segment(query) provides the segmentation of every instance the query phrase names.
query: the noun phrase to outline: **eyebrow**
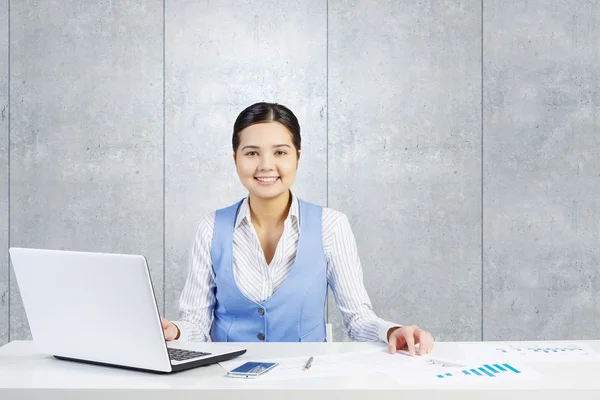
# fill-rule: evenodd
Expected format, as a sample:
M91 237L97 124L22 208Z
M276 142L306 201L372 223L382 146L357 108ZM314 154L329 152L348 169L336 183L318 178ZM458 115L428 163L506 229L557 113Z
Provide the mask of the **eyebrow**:
M259 146L251 145L247 145L242 148L242 151L248 148L253 149L260 149L260 147ZM291 146L287 144L276 144L278 145L273 145L272 148L285 147L291 148Z

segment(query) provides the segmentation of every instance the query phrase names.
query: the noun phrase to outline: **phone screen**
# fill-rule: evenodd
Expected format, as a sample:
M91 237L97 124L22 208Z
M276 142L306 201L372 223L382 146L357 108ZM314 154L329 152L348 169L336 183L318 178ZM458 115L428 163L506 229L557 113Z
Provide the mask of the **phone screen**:
M251 375L255 376L263 374L277 365L277 363L259 362L246 362L246 363L228 372L228 374L235 375Z

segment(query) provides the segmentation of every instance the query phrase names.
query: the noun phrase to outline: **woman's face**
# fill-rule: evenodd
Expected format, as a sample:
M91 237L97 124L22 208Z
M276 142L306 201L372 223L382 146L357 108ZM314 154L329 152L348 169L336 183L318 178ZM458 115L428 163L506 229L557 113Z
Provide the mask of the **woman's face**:
M295 179L298 166L298 158L296 149L293 144L291 132L283 125L277 122L269 122L252 125L240 132L240 143L237 151L234 156L237 172L241 182L252 196L267 199L276 197L288 191Z

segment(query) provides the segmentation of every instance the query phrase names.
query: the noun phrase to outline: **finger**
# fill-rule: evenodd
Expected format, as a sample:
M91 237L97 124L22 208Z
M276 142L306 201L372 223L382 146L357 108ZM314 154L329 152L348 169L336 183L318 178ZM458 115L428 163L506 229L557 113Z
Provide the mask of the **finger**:
M407 348L408 346L408 351L411 356L414 356L415 354L414 332L414 330L411 329L404 332L403 333L404 338L406 342Z
M400 337L398 333L398 330L395 330L390 336L388 343L388 349L391 354L395 354L397 349L399 348L399 339Z
M418 327L415 327L413 335L413 337L415 341L415 352L421 355L425 354L425 353L427 349L427 343L423 341L425 340L425 335L424 335L426 332L422 330ZM418 345L418 350L416 347L417 343Z
M419 355L422 356L428 353L428 344L426 339L423 334L422 332L419 339Z
M421 331L420 336L420 355L428 354L431 350L433 346L433 340L432 335L425 331Z
M405 341L403 337L400 333L400 329L398 329L391 334L388 344L388 348L391 354L395 354L398 349L402 349L405 345Z
M431 334L427 332L426 331L427 337L427 344L428 342L427 349L427 353L430 353L432 350L434 346L434 340Z
M163 330L166 329L169 325L169 321L162 317L160 317L161 323L161 327L162 325Z
M404 336L401 330L397 330L399 331L396 334L396 341L395 339L396 348L397 350L401 350L405 349L407 344Z
M388 349L389 353L394 354L396 353L396 349L397 343L396 345L397 340L395 332L393 332L390 336L388 343Z

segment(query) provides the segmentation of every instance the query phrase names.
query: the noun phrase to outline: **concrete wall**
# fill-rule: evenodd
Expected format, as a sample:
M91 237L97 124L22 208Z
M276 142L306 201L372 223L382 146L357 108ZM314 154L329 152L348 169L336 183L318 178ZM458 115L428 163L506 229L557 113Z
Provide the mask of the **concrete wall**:
M39 2L15 1L11 3L10 77L11 81L10 180L10 245L15 246L136 253L147 255L158 302L163 300L163 108L162 1L130 1L95 3L62 0ZM13 275L11 279L10 340L29 337L28 325Z
M556 1L550 2L486 1L484 8L484 180L484 265L484 335L485 339L556 338L600 338L600 298L600 93L600 2Z
M298 116L303 130L303 152L295 192L306 199L347 213L356 237L366 285L377 313L387 319L424 326L439 340L600 338L596 317L600 251L600 90L599 86L600 1L519 2L465 1L380 2L308 1L242 1L231 7L221 2L120 1L83 7L77 2L15 2L0 4L0 20L10 20L10 245L140 253L148 257L161 312L174 319L187 267L187 252L197 219L244 196L231 159L231 131L235 117L244 107L259 100L287 104ZM10 281L10 326L7 302L0 301L0 342L30 337L15 280ZM0 120L0 216L8 214L8 118ZM0 31L0 110L8 103L8 30ZM0 218L0 294L8 288L7 247L8 218ZM330 301L328 314L337 340L347 340L335 304Z
M371 294L374 307L383 318L405 324L417 324L433 331L437 339L481 339L481 118L479 105L481 98L481 8L479 2L462 2L461 8L448 2L410 2L384 1L374 8L368 1L354 4L341 0L330 2L329 40L329 206L347 213L356 235L364 271L366 288ZM345 332L337 317L333 328L338 340ZM329 315L339 316L331 301Z
M0 51L0 346L8 341L9 319L9 278L8 255L8 222L9 218L8 193L8 116L9 114L8 105L8 0L0 2L0 27Z

